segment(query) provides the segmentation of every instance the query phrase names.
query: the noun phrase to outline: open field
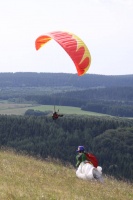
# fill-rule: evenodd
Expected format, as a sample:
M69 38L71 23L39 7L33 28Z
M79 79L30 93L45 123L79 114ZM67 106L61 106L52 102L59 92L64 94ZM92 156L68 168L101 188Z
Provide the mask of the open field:
M27 109L32 108L33 105L31 104L25 104L9 103L6 101L0 101L0 114L15 115L23 115Z
M24 115L25 111L29 109L32 109L42 111L49 111L53 112L54 110L54 106L52 105L38 105L28 104L24 104L10 103L6 101L2 101L4 102L0 102L0 114L13 115ZM59 108L59 112L63 114L69 114L86 115L93 115L102 116L100 115L104 116L104 114L96 113L92 112L82 111L80 108L76 107L61 106L57 106L56 109L57 111Z
M62 114L70 114L85 115L95 115L100 116L104 114L96 113L92 112L84 111L77 107L65 106L56 106L56 110L57 112L59 108L59 112ZM43 105L39 106L35 106L34 109L34 110L47 111L52 111L53 113L54 109L54 106L48 105Z
M21 155L19 155L10 150L6 151L2 150L0 153L0 200L89 200L87 199L94 200L129 200L133 199L133 185L129 183L121 181L118 181L113 178L109 178L104 175L104 183L102 184L98 182L94 181L84 181L77 178L75 174L75 170L72 166L68 165L64 166L59 161L49 160L42 160L36 159L32 157Z

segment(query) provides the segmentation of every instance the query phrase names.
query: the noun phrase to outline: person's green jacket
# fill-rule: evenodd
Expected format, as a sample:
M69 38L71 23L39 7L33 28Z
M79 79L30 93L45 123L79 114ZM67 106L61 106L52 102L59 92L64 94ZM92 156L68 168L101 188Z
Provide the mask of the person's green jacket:
M80 163L85 161L86 159L87 161L85 153L79 153L76 157L76 162L77 160L76 165L77 168L80 164Z

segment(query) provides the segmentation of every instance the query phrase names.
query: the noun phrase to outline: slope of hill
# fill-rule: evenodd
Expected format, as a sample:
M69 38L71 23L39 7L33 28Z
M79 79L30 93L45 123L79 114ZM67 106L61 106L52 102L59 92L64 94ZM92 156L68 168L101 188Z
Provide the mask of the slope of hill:
M93 181L87 182L89 181L85 181L78 179L75 175L75 170L72 166L68 165L66 166L62 165L59 161L41 160L26 156L17 154L10 150L6 151L2 150L0 152L0 199L3 200L49 200L89 200L87 199L96 200L129 200L133 199L133 187L130 183L118 181L114 179L106 177L104 178L104 182L103 184Z

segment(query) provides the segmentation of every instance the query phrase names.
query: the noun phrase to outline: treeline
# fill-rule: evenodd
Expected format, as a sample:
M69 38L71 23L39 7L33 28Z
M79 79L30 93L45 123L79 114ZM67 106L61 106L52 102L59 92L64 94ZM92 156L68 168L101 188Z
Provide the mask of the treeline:
M49 100L53 102L54 101L59 104L61 102L63 105L66 98L68 102L73 99L81 102L80 105L84 102L91 101L91 100L104 101L109 101L120 102L125 103L123 102L133 103L133 86L131 87L117 87L99 88L79 89L75 88L75 89L70 88L58 87L49 87L51 88L43 87L39 88L35 87L29 87L25 88L17 87L18 88L11 87L3 89L0 89L0 99L5 99L7 100L11 98L24 98L28 100L35 100L38 102L42 102L43 104L45 103L45 99L49 98Z
M40 104L49 105L56 105L69 106L80 107L82 110L89 111L106 114L115 116L126 117L133 117L133 87L124 87L122 88L117 87L113 88L101 88L95 89L81 90L58 93L47 95L28 95L24 98L28 101L34 100L36 102Z
M71 86L79 88L101 87L112 87L116 86L118 87L122 87L129 86L127 87L133 86L133 75L124 75L114 76L100 75L90 74L86 74L83 76L78 76L77 74L57 73L43 73L23 72L18 72L16 73L0 73L0 87L48 87L67 86Z
M32 116L0 116L0 147L9 147L16 149L16 151L21 151L29 154L34 156L38 156L42 158L46 158L49 156L53 158L57 158L65 162L69 162L74 165L76 161L75 159L77 146L80 145L84 145L87 151L94 153L99 159L99 163L103 168L103 173L111 175L121 179L127 179L133 181L133 139L133 120L124 119L118 118L106 117L64 116L63 118L53 121L51 117L42 116L38 117Z
M17 103L33 102L38 104L49 105L54 105L69 106L80 107L82 110L96 112L115 116L126 117L133 117L133 87L115 87L103 88L83 89L81 90L77 89L73 90L69 88L64 89L59 87L55 88L47 88L42 87L36 88L38 87L28 88L22 88L18 87L20 88L9 88L1 89L0 94L0 99L11 101Z
M114 116L125 117L133 117L133 104L132 102L128 103L130 102L120 102L108 101L110 102L102 101L91 101L89 102L85 105L81 106L81 109L86 111L90 111L94 112L101 113Z
M87 74L81 77L76 74L54 73L33 73L0 73L0 100L7 100L16 103L25 103L29 102L46 105L54 105L69 106L80 107L82 110L96 112L115 116L126 117L133 117L133 75L111 76L99 75Z

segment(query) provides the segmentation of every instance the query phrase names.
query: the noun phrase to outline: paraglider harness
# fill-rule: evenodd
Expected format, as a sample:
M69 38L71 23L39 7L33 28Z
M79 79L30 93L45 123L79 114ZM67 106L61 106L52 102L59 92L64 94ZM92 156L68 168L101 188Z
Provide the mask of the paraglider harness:
M53 120L55 120L59 117L58 116L57 112L54 112L52 116Z
M77 161L76 166L77 168L81 162L88 163L92 165L97 168L98 164L98 160L95 155L94 155L91 153L84 152L78 152L83 154L81 154L76 156Z
M54 107L54 111L52 116L53 120L55 120L59 118L59 117L63 117L63 114L58 114L59 110L58 109L58 113L55 109L55 105Z

